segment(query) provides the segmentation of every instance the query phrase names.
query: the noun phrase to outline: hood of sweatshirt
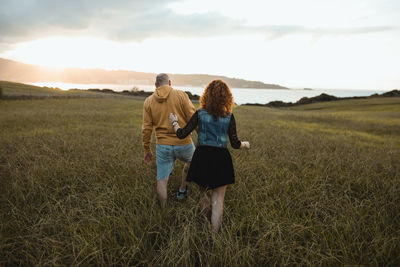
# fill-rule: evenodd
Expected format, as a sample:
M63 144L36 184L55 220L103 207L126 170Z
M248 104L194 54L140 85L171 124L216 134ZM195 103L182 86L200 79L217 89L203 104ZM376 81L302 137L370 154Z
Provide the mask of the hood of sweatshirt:
M159 102L161 103L166 101L170 93L173 89L172 87L168 86L161 86L157 88L154 94L155 99Z

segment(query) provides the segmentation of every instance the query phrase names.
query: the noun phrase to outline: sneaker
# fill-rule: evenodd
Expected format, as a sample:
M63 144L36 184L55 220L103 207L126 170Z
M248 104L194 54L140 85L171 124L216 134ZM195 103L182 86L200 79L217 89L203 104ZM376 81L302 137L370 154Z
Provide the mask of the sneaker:
M187 185L186 188L184 192L180 192L179 188L177 194L177 199L180 200L182 200L186 198L188 190L187 189Z

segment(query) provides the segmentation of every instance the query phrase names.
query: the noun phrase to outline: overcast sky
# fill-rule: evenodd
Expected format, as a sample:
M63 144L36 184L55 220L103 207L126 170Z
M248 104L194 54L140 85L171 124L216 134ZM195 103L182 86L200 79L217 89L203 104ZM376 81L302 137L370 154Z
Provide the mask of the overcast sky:
M280 84L291 87L382 89L386 90L400 88L400 0L329 0L229 1L205 0L201 1L135 0L64 0L0 0L0 56L36 65L59 67L76 67L114 69L125 69L150 72L219 74L227 76Z

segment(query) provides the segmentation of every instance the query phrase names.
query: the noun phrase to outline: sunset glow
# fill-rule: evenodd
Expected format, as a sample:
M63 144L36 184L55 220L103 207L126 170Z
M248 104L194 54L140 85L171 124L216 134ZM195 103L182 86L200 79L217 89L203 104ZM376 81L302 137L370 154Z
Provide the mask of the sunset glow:
M182 1L153 4L131 4L131 14L126 12L124 3L102 6L102 13L111 17L107 20L93 13L83 15L72 8L64 21L41 28L33 26L26 30L17 38L10 33L11 29L0 27L5 37L0 38L1 45L0 57L36 65L60 68L68 67L131 70L147 72L200 73L215 74L279 84L292 87L391 89L400 84L400 72L397 66L400 61L399 6L396 1L383 1L380 5L376 1L332 2L308 0L304 1L283 1L278 3L269 1L217 1ZM166 16L162 18L142 15L143 10L154 12L153 16ZM109 21L115 17L120 23ZM22 15L15 10L15 15ZM60 9L65 3L60 4Z

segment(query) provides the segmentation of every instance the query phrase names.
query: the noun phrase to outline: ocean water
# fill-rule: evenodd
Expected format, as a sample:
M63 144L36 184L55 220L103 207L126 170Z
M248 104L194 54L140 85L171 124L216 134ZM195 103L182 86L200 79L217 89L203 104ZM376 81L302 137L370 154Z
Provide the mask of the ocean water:
M313 97L324 93L338 97L368 96L376 93L380 94L386 91L378 90L367 90L345 89L315 89L311 90L293 89L286 90L278 89L265 89L243 88L231 88L235 103L239 104L252 103L265 104L274 101L295 102L304 97ZM44 86L58 88L65 90L73 88L84 89L94 88L103 89L111 89L115 91L131 90L134 85L108 84L79 84L52 82L44 82L40 83L30 83L39 86ZM190 92L193 94L202 95L204 89L203 87L183 86L173 86L174 88ZM154 86L146 85L138 85L136 86L139 90L150 91L154 91Z

